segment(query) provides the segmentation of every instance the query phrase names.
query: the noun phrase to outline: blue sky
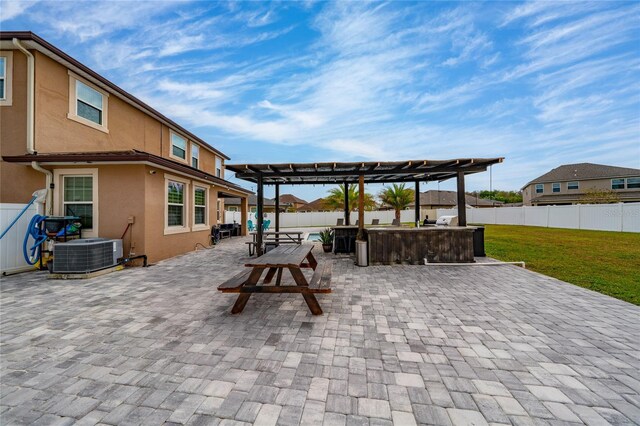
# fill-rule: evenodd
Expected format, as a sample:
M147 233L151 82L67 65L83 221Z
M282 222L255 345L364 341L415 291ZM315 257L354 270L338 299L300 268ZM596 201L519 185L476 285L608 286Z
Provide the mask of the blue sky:
M590 162L640 168L640 2L391 2L283 2L279 3L179 1L131 2L1 1L1 30L31 30L207 140L238 163L426 159L504 156L506 162L493 168L493 188L518 189L527 181L563 163ZM327 188L315 187L282 188L309 200L325 195ZM468 190L485 189L490 185L489 172L467 178ZM454 189L454 182L444 182L440 189ZM436 189L438 185L431 182L425 189Z

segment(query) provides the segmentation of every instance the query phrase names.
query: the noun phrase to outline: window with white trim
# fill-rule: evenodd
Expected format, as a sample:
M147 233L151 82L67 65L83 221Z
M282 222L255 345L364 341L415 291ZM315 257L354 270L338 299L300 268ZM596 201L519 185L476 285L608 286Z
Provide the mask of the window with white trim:
M194 226L207 226L207 189L202 187L194 186Z
M171 156L176 157L183 160L186 160L187 140L179 135L175 133L171 132Z
M630 178L627 178L627 189L633 189L640 188L640 177L634 177Z
M222 177L222 162L220 158L216 157L215 168L216 166L216 176L218 177Z
M168 227L186 227L185 214L185 183L169 180L167 187L167 223Z
M623 178L620 178L616 179L612 179L611 182L611 189L624 189L625 187L625 179Z
M544 185L542 184L536 184L535 187L535 193L543 193L544 191Z
M12 106L12 81L13 59L13 52L0 52L0 106Z
M572 182L568 182L567 185L567 189L570 190L578 190L579 188L579 183L578 181L574 181Z
M559 193L561 191L561 187L560 183L553 183L552 186L552 192L555 193Z
M99 130L107 132L107 118L108 94L96 86L81 78L70 73L69 86L69 111L68 118Z
M191 144L191 166L194 168L198 169L199 167L199 145L195 144Z
M82 225L82 237L98 237L98 169L54 169L54 180L55 184L54 195L55 214L61 216L78 216Z
M238 210L239 209L235 206L230 206L225 210L232 212L237 212Z

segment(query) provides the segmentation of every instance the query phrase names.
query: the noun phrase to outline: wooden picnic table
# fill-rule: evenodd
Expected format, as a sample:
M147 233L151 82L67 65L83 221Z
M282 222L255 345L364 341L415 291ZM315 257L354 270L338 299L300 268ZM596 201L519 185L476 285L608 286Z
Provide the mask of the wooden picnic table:
M240 273L219 286L218 290L224 293L240 293L231 311L234 314L242 312L252 293L301 293L311 312L315 315L321 315L323 312L314 294L319 293L330 293L331 270L332 262L318 263L312 253L313 245L284 245L277 247L265 254L246 263L247 270ZM283 269L288 269L296 285L281 285ZM310 268L315 271L309 282L300 268ZM260 279L265 270L268 271L261 284ZM270 285L274 277L276 276L275 285Z
M263 234L263 245L271 245L278 246L281 244L302 244L302 236L303 232L299 231L265 231ZM249 255L253 256L255 250L257 245L257 232L251 232L252 241L246 243L249 248Z

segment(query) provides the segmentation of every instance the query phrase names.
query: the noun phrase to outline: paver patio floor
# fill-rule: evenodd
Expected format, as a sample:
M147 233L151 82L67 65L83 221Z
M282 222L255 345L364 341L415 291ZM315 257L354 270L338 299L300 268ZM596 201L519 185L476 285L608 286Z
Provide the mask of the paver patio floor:
M48 281L41 272L1 278L1 350L0 423L79 424L161 424L165 422L196 424L326 424L330 425L437 424L632 424L640 421L640 309L636 306L513 266L481 267L382 266L359 268L348 258L325 255L334 259L333 294L317 296L325 315L312 317L300 295L270 294L253 295L242 315L229 314L236 295L220 294L216 285L240 271L247 254L243 238L224 241L212 250L194 252L145 269L135 268L85 281Z

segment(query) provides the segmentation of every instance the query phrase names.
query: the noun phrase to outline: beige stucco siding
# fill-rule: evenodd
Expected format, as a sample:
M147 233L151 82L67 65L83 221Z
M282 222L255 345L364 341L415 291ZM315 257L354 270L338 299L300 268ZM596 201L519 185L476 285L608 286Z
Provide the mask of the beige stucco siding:
M523 189L523 203L526 205L531 205L531 200L536 197L553 195L560 196L574 195L578 199L590 189L607 190L612 190L612 178L608 178L604 179L595 179L576 181L579 182L579 186L577 190L568 190L568 181L555 182L560 184L560 192L553 192L553 182L543 183L544 187L544 192L540 194L535 192L535 188L536 184L529 185ZM622 193L632 191L637 191L637 189L616 189L615 192Z
M26 153L26 83L27 79L26 64L26 56L19 52L13 52L13 62L12 79L7 82L13 86L12 106L0 106L0 155L4 156L19 155ZM0 203L25 203L29 201L33 192L38 189L44 188L45 184L44 175L26 166L8 163L0 161Z

